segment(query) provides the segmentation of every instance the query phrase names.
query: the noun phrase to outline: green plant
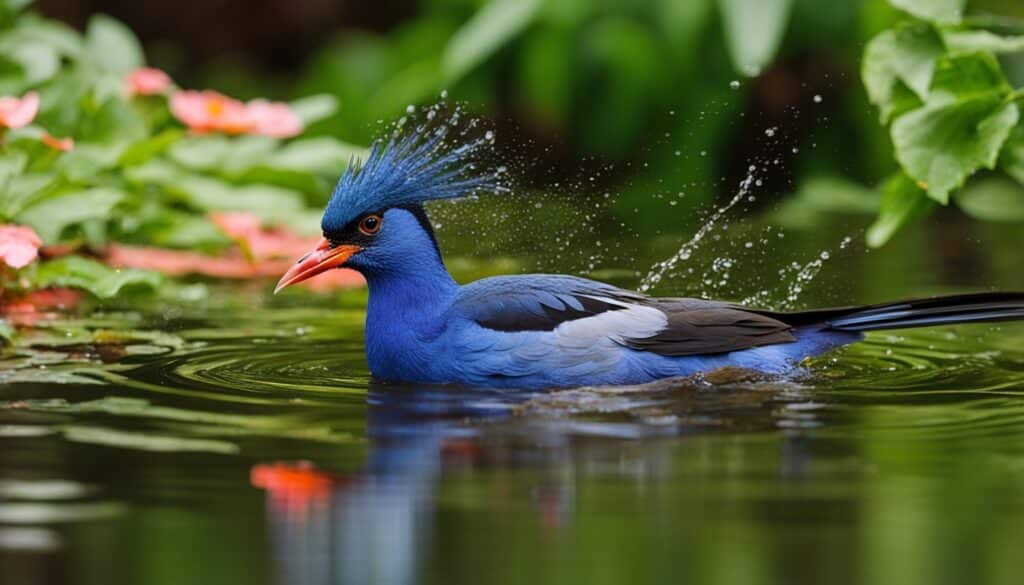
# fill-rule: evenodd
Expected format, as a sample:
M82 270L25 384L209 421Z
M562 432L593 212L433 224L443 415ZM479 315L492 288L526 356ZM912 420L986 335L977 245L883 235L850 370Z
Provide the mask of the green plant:
M868 244L880 247L902 226L927 212L936 204L946 205L953 199L968 214L987 219L1019 219L1024 205L1024 191L1004 180L995 190L963 187L978 172L998 170L1024 186L1024 134L1019 103L1024 100L1024 89L1013 88L999 60L1000 55L1024 51L1024 34L1007 34L1006 21L963 18L965 0L889 0L892 5L908 13L908 18L873 38L864 51L861 74L870 99L879 109L882 124L887 124L900 172L884 184L879 218L868 231Z
M269 226L281 226L302 233L317 229L319 212L335 179L358 149L328 137L283 139L336 112L337 101L329 96L312 96L284 105L257 100L247 105L218 94L178 91L160 71L144 69L143 50L130 29L102 14L91 19L84 35L25 10L23 0L0 0L0 92L9 107L21 107L20 118L7 124L0 138L0 223L32 227L42 240L41 264L0 266L2 297L46 286L72 286L106 299L128 285L155 286L158 281L152 273L106 267L112 243L218 253L234 245L233 240L210 220L210 213L229 211L253 214ZM247 118L237 127L201 126L195 115L216 115L225 107L242 107ZM270 127L257 125L256 110L269 119ZM148 76L136 89L130 86L139 74ZM190 111L174 105L181 95ZM38 115L32 108L38 94Z

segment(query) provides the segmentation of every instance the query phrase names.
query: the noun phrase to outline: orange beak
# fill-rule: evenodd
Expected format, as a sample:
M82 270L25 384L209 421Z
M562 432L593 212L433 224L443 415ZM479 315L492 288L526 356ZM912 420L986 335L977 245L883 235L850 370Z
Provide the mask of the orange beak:
M311 278L325 271L342 266L351 256L360 250L360 246L352 245L333 245L326 239L322 239L315 249L301 258L284 274L275 287L275 294L284 288Z

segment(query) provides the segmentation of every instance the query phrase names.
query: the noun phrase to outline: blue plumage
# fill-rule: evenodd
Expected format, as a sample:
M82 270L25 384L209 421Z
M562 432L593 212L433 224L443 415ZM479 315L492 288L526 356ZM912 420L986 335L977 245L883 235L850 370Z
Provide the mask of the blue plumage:
M403 133L396 131L386 143L379 141L374 143L365 162L353 161L339 180L322 219L322 228L325 233L339 230L361 213L408 205L418 205L427 201L462 197L477 191L494 190L497 186L496 177L473 173L475 167L470 159L484 141L472 141L453 148L448 148L449 132L446 126L432 128L420 127L414 132Z
M449 276L421 203L452 198L495 187L494 177L475 173L470 158L478 142L451 149L444 130L420 130L375 146L365 164L352 166L340 180L322 219L324 241L283 276L278 289L342 265L364 274L370 290L366 321L366 351L371 372L381 379L431 383L456 383L509 388L538 388L606 384L633 384L734 366L774 373L785 372L804 359L860 339L863 331L899 327L1024 318L1024 293L993 293L786 314L697 299L658 299L586 279L557 275L499 276L460 286Z

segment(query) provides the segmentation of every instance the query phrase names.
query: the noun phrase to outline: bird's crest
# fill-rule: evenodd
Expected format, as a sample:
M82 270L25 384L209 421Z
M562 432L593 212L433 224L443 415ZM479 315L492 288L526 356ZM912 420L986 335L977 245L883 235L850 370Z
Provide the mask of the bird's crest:
M496 175L478 172L473 157L482 147L491 144L491 134L486 138L468 141L454 148L450 143L449 127L443 124L432 127L425 124L404 132L399 127L386 142L379 140L375 141L365 161L352 161L335 188L322 219L322 228L326 232L340 229L362 214L399 206L420 204L431 200L452 199L483 191L499 189Z

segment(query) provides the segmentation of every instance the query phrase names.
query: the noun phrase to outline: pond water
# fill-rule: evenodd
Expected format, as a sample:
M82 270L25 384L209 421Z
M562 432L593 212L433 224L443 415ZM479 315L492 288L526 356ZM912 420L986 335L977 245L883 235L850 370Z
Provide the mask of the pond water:
M889 332L815 362L797 379L771 380L735 371L642 387L583 389L531 394L386 385L370 379L362 353L363 291L323 297L300 292L269 298L270 283L243 287L197 285L165 291L161 299L64 315L25 334L0 360L0 564L3 583L169 584L478 583L1020 583L1020 527L1024 521L1024 325L1010 324ZM831 261L802 303L862 302L978 287L1022 288L1017 231L938 221L877 252L856 251ZM792 234L788 246L803 257L814 257L841 232L820 226L831 240ZM646 242L647 260L668 257L680 239ZM776 269L749 261L737 287ZM454 261L468 276L496 265ZM955 233L961 246L932 246ZM641 274L625 271L624 284L638 285Z

